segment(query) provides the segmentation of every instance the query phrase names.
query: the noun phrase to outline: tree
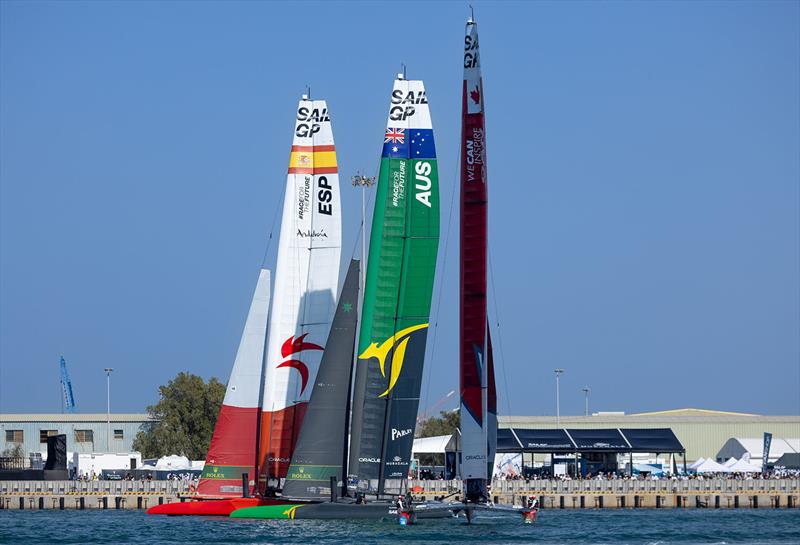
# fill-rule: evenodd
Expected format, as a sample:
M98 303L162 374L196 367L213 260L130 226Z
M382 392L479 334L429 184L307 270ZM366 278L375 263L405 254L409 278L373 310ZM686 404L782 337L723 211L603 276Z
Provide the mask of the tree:
M21 443L11 443L0 453L0 457L21 458L25 457L25 452Z
M215 378L211 378L207 384L200 376L182 372L166 384L159 387L160 401L155 405L148 406L147 411L152 420L135 438L133 448L142 452L144 458L156 458L164 455L179 454L187 457L191 460L204 459L210 443L216 421L224 396L226 387Z
M429 437L454 434L460 425L460 414L458 410L453 411L441 411L439 417L432 417L422 422L418 436L421 437Z

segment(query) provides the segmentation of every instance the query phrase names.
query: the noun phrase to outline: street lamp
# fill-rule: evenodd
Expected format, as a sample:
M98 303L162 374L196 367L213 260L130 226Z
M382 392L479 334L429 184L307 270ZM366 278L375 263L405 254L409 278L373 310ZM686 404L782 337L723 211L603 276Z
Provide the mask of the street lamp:
M358 173L352 177L352 185L355 187L361 186L361 197L362 233L362 251L361 274L361 293L363 294L365 283L366 257L367 253L366 244L366 218L365 193L367 188L375 184L375 177L366 177Z
M560 427L560 394L559 390L560 388L559 381L560 375L564 373L564 369L554 369L554 371L556 378L556 405L557 423L557 427Z
M590 389L587 385L581 390L584 392L585 396L585 416L589 416L589 397Z
M111 442L110 413L110 375L114 368L103 368L107 375L107 452L111 452L110 444Z

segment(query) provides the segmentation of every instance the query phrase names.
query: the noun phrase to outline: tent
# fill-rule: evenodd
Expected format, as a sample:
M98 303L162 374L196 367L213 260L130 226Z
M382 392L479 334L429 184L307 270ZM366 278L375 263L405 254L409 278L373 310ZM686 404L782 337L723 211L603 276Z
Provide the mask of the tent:
M690 469L694 469L701 465L706 459L702 457L700 457L700 458L687 467Z
M718 463L711 459L706 459L699 465L694 468L697 473L728 473L732 471L730 469Z
M755 473L763 471L760 466L753 464L747 460L743 459L727 467L730 472L751 473Z
M729 467L739 462L738 458L732 457L730 458L721 465L724 465L725 467Z
M774 463L775 469L800 469L800 453L785 453Z

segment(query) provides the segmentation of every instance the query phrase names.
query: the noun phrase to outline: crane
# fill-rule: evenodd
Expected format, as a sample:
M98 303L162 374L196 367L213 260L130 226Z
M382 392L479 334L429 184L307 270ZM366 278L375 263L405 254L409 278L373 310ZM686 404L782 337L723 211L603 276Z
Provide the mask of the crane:
M69 413L73 413L75 408L75 401L74 399L71 381L67 370L65 358L64 360L63 354L60 359L60 370L61 378L60 380L62 388L64 408Z

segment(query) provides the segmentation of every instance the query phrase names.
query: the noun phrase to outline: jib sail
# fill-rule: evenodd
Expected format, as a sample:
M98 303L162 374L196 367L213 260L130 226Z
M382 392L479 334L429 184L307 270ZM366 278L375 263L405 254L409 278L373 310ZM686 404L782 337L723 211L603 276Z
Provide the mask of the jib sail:
M221 408L217 420L198 487L198 495L242 497L242 474L247 473L250 480L249 488L252 493L256 477L257 419L260 408L260 389L270 295L270 271L262 269L258 279Z
M338 303L317 376L312 390L305 417L286 477L282 492L283 497L306 499L330 498L330 478L334 477L337 483L345 479L344 468L347 445L350 391L357 322L359 271L359 261L352 260L349 267Z

